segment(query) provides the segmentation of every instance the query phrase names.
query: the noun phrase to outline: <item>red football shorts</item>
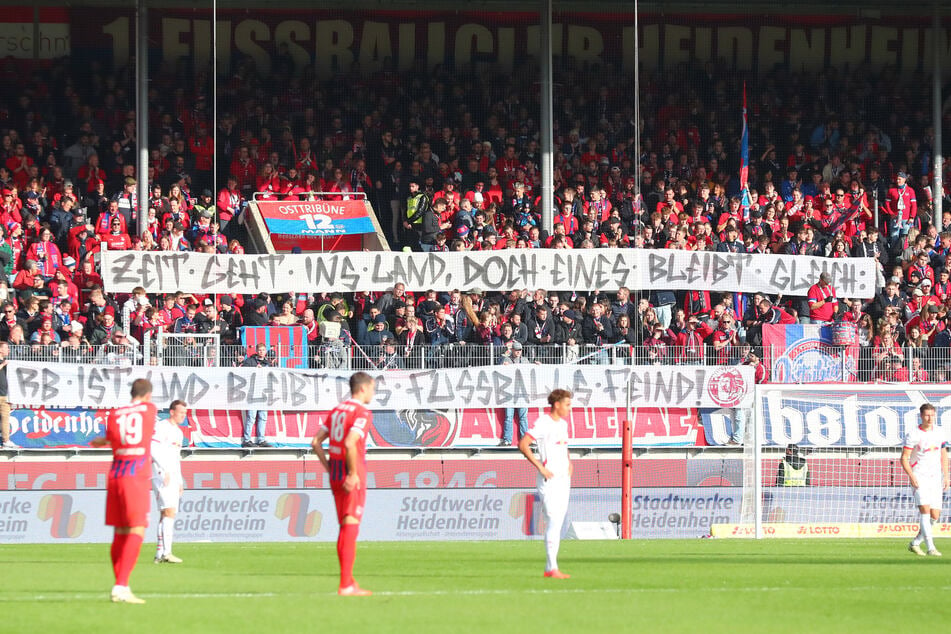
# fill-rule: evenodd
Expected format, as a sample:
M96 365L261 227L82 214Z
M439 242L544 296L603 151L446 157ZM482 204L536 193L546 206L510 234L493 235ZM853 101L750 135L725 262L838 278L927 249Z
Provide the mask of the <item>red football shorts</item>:
M141 481L130 478L109 478L107 486L106 515L106 525L118 527L129 527L148 526L148 518L150 510L150 489L148 480Z
M361 481L361 486L350 492L346 492L343 488L341 482L340 485L332 484L331 487L334 498L338 519L338 524L342 524L344 517L349 515L360 521L362 518L364 511L366 495L366 489Z

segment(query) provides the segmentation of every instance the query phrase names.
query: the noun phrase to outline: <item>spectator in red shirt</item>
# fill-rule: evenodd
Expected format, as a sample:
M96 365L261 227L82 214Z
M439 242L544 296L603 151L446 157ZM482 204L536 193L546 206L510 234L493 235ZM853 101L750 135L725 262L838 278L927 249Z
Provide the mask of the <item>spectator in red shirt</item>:
M56 270L63 265L62 255L58 246L52 240L52 233L48 228L44 227L40 233L40 240L29 247L26 254L27 259L35 261L37 263L41 277L45 280L51 280Z
M902 171L897 174L895 187L889 189L882 208L886 216L889 241L894 244L899 238L907 235L912 225L912 221L917 217L917 203L915 189L907 184L908 174Z
M676 343L678 355L678 362L692 364L702 363L704 359L704 340L714 331L705 323L701 322L697 315L690 315L687 320L686 327L676 336Z
M35 286L34 282L36 278L42 279L38 265L36 260L26 260L24 268L20 269L16 276L12 285L14 289L21 290L31 289Z
M123 233L127 233L127 229L125 216L120 212L118 200L110 201L106 212L100 215L96 223L96 234L101 235L108 234L112 229L112 221L116 219L120 219L121 229Z
M832 321L839 308L834 288L831 284L831 275L824 271L820 276L819 282L811 287L808 292L808 296L809 320L813 323L825 324Z
M101 236L101 242L108 245L110 250L129 250L132 246L132 242L130 237L127 233L123 231L121 219L115 218L110 222L110 232Z
M734 319L731 315L724 313L719 320L717 329L713 331L711 337L714 353L715 363L719 365L726 365L730 360L732 349L739 344L739 338Z
M31 177L29 168L34 165L33 159L26 154L25 147L22 143L18 143L15 147L14 154L8 158L5 163L6 167L11 173L18 189L24 189Z
M237 154L231 164L230 169L230 176L234 177L238 189L244 193L245 191L249 194L254 184L257 171L257 167L254 161L252 160L248 146L242 145L238 150Z

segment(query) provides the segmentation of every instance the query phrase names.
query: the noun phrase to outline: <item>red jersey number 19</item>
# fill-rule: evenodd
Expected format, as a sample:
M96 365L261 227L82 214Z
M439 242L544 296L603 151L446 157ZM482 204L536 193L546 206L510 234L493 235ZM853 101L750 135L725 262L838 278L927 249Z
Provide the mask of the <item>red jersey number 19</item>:
M136 412L120 415L116 420L119 429L119 433L121 441L124 446L133 446L137 445L141 442L142 438L143 419L140 413Z

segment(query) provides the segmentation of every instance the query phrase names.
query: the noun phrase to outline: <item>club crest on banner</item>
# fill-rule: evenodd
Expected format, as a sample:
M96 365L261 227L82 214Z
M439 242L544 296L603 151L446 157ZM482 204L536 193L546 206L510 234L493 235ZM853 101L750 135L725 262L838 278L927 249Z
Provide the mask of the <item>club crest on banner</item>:
M377 447L444 447L451 446L459 431L460 421L455 411L445 410L388 410L375 412L370 431L371 438Z
M708 393L713 401L722 407L734 407L739 404L748 389L745 377L735 368L724 368L714 373L708 384Z
M785 383L853 382L857 380L859 347L857 339L846 345L842 345L841 339L837 339L834 328L816 325L768 325L763 325L764 359L770 371L772 383Z

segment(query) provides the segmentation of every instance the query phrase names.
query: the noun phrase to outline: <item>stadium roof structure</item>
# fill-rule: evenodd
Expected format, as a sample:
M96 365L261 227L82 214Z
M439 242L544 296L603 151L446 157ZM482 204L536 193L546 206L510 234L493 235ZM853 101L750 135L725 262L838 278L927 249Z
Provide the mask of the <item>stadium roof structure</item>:
M907 15L928 16L933 14L935 3L940 7L944 2L923 2L898 5L892 0L838 0L834 3L807 0L797 3L790 3L786 0L755 0L748 2L733 0L679 1L639 0L638 12L648 14L704 12L729 14L748 13L754 14L773 13L808 15L859 15L871 18L899 13ZM544 4L538 0L514 3L509 0L468 0L463 6L456 0L351 0L346 3L346 10L366 10L431 11L435 10L507 12L530 12L538 10ZM634 11L635 0L553 0L553 12L592 12L609 13ZM31 6L78 7L136 7L136 0L33 0ZM328 9L342 9L338 0L275 0L267 4L269 9L289 8ZM150 8L174 7L210 8L211 0L145 0ZM217 0L218 9L247 9L260 8L260 2L248 0ZM0 0L0 6L23 6L22 0Z

